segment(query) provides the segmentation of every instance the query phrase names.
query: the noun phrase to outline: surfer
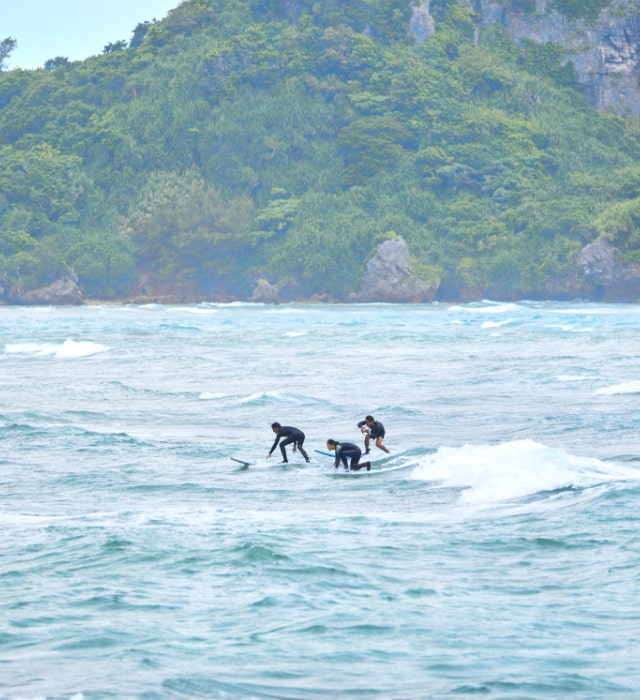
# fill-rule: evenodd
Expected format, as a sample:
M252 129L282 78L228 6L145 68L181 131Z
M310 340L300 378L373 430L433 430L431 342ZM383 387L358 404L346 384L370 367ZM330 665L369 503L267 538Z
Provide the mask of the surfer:
M335 451L334 471L338 471L338 467L341 461L344 466L345 471L357 471L365 467L368 472L371 468L371 461L359 463L362 452L358 446L352 443L346 442L339 442L329 438L327 445L328 450Z
M375 420L372 415L367 415L363 421L359 421L357 425L365 436L364 444L365 446L365 454L369 454L370 450L370 439L374 437L376 447L389 454L389 451L382 443L385 436L385 430L384 425L380 422Z
M284 438L280 444L280 448L283 458L282 463L288 463L287 453L285 447L289 444L293 444L293 453L298 449L308 464L310 461L308 455L303 448L303 444L305 440L305 434L300 430L294 427L286 426L282 426L279 422L275 422L270 426L275 434L276 432L276 438L271 449L266 457L269 459L276 448L281 438Z

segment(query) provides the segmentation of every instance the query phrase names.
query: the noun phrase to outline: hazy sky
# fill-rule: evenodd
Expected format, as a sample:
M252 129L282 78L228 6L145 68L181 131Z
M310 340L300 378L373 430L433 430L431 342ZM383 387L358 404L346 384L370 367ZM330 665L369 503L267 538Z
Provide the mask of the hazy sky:
M48 59L64 56L72 61L81 60L93 55L101 54L105 45L121 40L129 41L138 23L164 18L169 11L181 4L181 0L0 0L0 41L8 37L18 40L18 45L6 62L6 68L41 68Z

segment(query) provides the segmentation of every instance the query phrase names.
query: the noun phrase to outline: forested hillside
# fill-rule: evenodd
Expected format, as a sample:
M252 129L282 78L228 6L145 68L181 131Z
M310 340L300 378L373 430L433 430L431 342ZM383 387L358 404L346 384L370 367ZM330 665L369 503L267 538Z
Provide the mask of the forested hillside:
M484 296L499 299L565 297L579 250L598 237L609 238L623 259L640 262L640 126L637 118L598 113L588 105L559 46L509 40L501 24L482 24L469 1L432 0L429 7L436 32L421 42L407 32L413 11L410 0L291 1L281 0L186 0L160 22L138 24L127 41L116 38L100 55L78 63L54 56L41 70L0 72L0 285L4 302L19 299L21 293L65 277L76 279L85 299L117 299L143 295L181 300L249 298L259 278L278 286L284 299L323 295L340 301L359 291L365 266L382 241L399 235L408 243L415 273L433 285L440 300ZM596 13L602 3L593 1L576 5ZM533 13L535 2L519 1ZM559 9L576 11L568 0Z

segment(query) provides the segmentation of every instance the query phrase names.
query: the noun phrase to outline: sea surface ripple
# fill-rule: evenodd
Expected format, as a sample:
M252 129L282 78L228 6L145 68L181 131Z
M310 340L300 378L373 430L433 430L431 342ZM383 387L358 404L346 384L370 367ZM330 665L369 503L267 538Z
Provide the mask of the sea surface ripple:
M637 438L640 427L640 306L542 303L499 304L488 301L464 305L300 305L211 304L168 306L0 307L0 700L214 699L305 700L328 697L406 700L482 697L490 700L639 698L640 694L640 455ZM371 475L334 476L331 459L319 453L328 438L362 443L356 423L370 413L385 424L389 456L374 448ZM289 464L279 464L279 450L267 461L273 420L304 429L310 465L289 450Z

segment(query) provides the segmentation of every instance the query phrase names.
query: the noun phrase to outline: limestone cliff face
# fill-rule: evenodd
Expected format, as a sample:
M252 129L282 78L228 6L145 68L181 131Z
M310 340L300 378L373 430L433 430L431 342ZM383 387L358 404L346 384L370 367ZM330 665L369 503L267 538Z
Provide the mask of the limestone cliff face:
M583 87L588 98L596 109L624 116L640 115L640 86L638 78L640 66L640 0L612 0L593 22L570 19L550 8L546 0L535 0L535 12L522 10L519 3L507 3L494 0L467 0L470 9L474 10L481 24L503 23L514 43L524 39L538 42L550 42L565 47L568 61L574 65L577 83ZM423 0L413 11L409 31L418 43L425 40L438 29L430 14L430 0Z

